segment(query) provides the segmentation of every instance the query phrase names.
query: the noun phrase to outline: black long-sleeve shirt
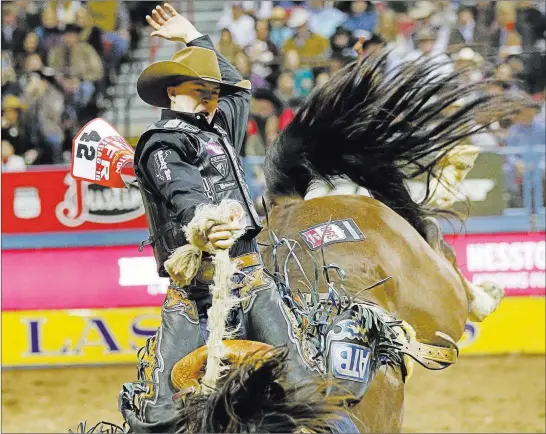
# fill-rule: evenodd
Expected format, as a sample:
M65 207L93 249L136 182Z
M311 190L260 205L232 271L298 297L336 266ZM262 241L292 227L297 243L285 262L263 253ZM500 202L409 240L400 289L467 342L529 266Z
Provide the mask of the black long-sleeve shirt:
M152 187L175 213L177 219L182 225L186 225L193 217L196 206L212 202L205 193L201 176L195 164L196 150L190 139L182 132L178 131L153 133L144 143L139 144L135 157L135 161L140 172L145 176ZM246 131L249 113L249 101L252 93L248 90L242 89L236 92L219 98L217 111L210 126L202 114L181 113L163 109L162 119L180 119L204 131L216 132L211 128L215 123L226 131L229 140L237 155L240 153ZM244 79L239 73L216 49L208 36L201 36L186 45L191 46L196 46L213 50L216 52L223 81L235 84ZM158 171L168 172L170 176L158 176Z

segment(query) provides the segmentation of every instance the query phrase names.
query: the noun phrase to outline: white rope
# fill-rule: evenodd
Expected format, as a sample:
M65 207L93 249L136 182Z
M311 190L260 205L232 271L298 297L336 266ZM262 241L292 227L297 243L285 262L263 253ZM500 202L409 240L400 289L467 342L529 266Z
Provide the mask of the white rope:
M214 284L210 286L212 298L212 304L207 313L209 334L206 345L208 351L205 374L202 380L203 392L210 393L215 387L226 368L222 363L226 350L223 340L232 338L235 330L230 330L225 326L231 309L239 303L240 299L231 294L231 280L237 268L229 256L229 251L225 249L216 250L208 239L206 234L211 227L218 224L243 223L245 216L244 210L239 202L232 200L226 200L217 205L208 204L198 207L192 220L184 229L189 244L177 249L165 264L165 268L175 283L184 286L189 284L197 272L201 264L202 257L201 252L206 251L212 255L215 268ZM238 238L245 232L241 230L233 233L233 240Z
M232 338L233 331L226 328L226 321L232 308L238 304L239 299L231 295L231 279L236 270L236 266L232 263L227 250L220 250L214 256L213 262L215 266L214 284L211 286L212 304L208 311L208 326L210 331L207 342L208 353L205 374L202 380L204 392L210 391L214 389L218 380L221 378L226 367L221 365L222 359L225 355L226 349L222 340Z

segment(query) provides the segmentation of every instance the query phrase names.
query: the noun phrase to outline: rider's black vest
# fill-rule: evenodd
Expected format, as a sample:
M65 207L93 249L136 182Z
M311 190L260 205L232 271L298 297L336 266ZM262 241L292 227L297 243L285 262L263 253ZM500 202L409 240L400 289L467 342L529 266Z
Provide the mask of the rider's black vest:
M198 169L202 179L204 192L213 203L217 204L224 199L233 199L241 203L247 214L247 220L246 231L242 238L247 240L255 237L262 228L259 217L254 207L239 159L229 141L226 131L216 125L206 132L196 126L179 119L161 120L151 125L142 135L137 146L144 145L150 136L158 131L163 133L177 131L183 133L195 145L197 152L197 157L194 164ZM147 218L151 238L141 244L140 251L144 245L152 245L160 277L168 277L163 265L175 249L187 243L181 224L177 220L173 209L169 208L149 184L146 178L141 172L137 165L135 170L141 191Z

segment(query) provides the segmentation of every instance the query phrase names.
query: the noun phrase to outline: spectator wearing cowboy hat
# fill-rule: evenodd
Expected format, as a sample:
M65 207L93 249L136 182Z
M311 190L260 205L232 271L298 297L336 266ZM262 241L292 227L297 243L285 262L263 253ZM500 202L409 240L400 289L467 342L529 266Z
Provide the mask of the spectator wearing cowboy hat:
M288 39L293 36L293 31L286 26L286 20L288 15L286 10L283 7L277 6L273 8L270 19L271 27L270 34L270 38L277 48L281 48Z
M12 146L15 154L22 155L27 149L27 143L24 136L24 129L21 124L21 112L25 110L27 107L16 95L6 95L2 104L1 131L2 140L8 141Z
M27 141L24 136L24 129L21 123L21 112L27 107L17 96L8 94L4 98L2 104L1 133L1 145L2 171L20 171L26 168L25 160L22 156L27 148Z
M416 58L423 55L427 56L431 56L434 51L434 42L436 41L437 35L433 28L425 27L418 30L415 35L415 40L417 44L417 49L410 53L408 56L412 58Z
M414 23L415 27L411 35L410 41L414 49L418 44L416 37L418 32L424 28L430 28L436 35L434 52L445 52L448 45L450 30L449 14L444 10L440 9L441 3L436 1L422 0L416 2L414 8L410 9L409 13L409 17Z
M454 61L454 68L458 71L464 71L462 77L466 84L471 84L479 82L483 77L480 68L484 61L483 57L471 48L469 47L465 47L451 56Z
M436 7L432 1L422 0L415 3L414 7L410 9L409 13L409 17L414 20L417 31L425 27L432 27L431 19L436 10Z
M303 8L294 8L287 23L290 28L295 30L296 34L285 42L281 50L284 55L290 50L294 50L298 53L302 67L308 67L325 66L330 50L329 40L320 35L310 31L308 23L311 15L308 11Z
M437 68L430 73L438 79L451 73L453 69L453 65L451 64L451 60L447 55L440 53L434 51L437 36L433 29L425 27L418 31L415 37L418 48L410 52L403 60L403 62L412 62L417 61L420 59L430 59L432 62L437 63Z

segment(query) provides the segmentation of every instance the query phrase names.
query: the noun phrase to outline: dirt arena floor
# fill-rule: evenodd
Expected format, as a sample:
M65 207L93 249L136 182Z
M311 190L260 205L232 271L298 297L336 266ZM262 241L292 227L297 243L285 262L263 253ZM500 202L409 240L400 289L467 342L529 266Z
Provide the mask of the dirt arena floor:
M454 366L442 372L431 372L418 367L408 385L406 401L405 432L546 432L545 407L545 358L541 356L513 356L497 357L464 357ZM68 368L43 370L14 370L2 372L2 432L24 433L67 432L69 428L75 429L79 421L84 420L94 423L103 420L121 422L116 407L121 383L133 380L136 373L135 367Z

